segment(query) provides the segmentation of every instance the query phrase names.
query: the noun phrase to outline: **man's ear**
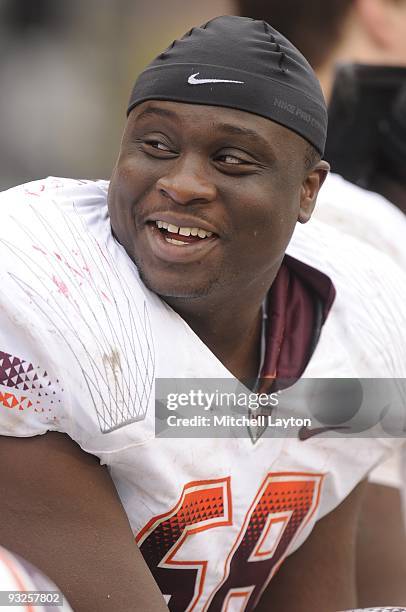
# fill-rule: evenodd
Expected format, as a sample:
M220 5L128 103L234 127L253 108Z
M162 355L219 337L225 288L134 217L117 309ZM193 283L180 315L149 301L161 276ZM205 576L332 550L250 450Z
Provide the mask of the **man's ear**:
M299 223L306 223L310 219L314 209L319 191L329 171L330 167L326 161L322 160L316 164L312 170L308 171L301 186L300 203L300 207L298 219Z

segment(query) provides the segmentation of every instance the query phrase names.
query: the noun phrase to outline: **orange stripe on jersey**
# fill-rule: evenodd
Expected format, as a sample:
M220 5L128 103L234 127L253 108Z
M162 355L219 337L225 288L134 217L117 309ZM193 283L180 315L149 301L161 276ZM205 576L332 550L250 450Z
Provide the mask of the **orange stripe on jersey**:
M201 495L200 491L206 486L211 488L214 495L217 488L221 493L225 482L227 489L227 499L231 501L230 477L210 480L192 481L186 484L183 488L182 493L177 504L170 510L160 515L153 517L140 532L136 535L136 541L139 545L144 540L147 533L151 531L165 519L169 519L176 514L183 505L186 493L190 501L196 496L196 501L201 502ZM230 503L227 515L227 520L223 523L226 525L232 524L232 508ZM205 530L205 526L196 528L192 531L196 532ZM196 487L197 490L194 494L193 490ZM218 483L219 487L214 486Z
M232 512L230 476L222 479L193 481L184 486L179 502L166 513L152 519L140 533L136 539L142 553L163 595L169 595L171 610L194 610L202 594L207 571L208 559L200 558L177 559L176 555L191 535L218 527L232 526ZM176 567L181 573L173 571Z

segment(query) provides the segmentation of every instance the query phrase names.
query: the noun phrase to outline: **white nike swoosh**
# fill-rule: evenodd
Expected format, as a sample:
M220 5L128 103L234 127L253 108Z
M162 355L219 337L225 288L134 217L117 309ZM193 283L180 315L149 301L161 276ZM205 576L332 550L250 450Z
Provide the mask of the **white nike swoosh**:
M188 83L192 85L206 84L211 83L234 83L243 84L246 82L234 80L220 79L199 79L195 78L199 75L199 72L193 74L188 77Z

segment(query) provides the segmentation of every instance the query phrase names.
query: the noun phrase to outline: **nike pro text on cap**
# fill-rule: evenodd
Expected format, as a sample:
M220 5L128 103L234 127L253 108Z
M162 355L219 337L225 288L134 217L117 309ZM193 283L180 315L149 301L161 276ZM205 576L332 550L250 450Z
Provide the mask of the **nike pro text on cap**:
M299 51L284 37L265 22L234 16L224 16L213 19L201 27L193 28L179 40L175 40L169 48L158 56L139 76L132 91L127 114L138 104L153 99L228 107L245 111L262 116L278 123L297 133L309 142L323 155L327 130L327 113L325 101L318 81L311 67Z

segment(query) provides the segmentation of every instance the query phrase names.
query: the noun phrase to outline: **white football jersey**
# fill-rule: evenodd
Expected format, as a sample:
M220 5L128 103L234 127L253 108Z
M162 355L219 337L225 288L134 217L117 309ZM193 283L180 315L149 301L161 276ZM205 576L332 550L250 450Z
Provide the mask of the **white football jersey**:
M406 269L406 246L405 242L406 230L406 216L393 204L380 195L357 186L334 173L329 173L319 193L313 217L335 228L359 239L391 257L402 269Z
M313 217L364 242L371 245L382 253L386 254L404 270L406 270L406 216L397 207L380 195L357 186L337 174L329 173L319 193ZM395 453L389 459L378 466L369 476L370 481L388 486L402 487L402 482L400 466L401 458L399 453Z
M231 428L228 438L155 438L155 379L233 379L231 374L175 312L141 283L136 267L112 235L106 203L107 182L49 178L12 189L0 195L0 284L0 435L33 436L51 430L64 432L108 466L140 548L171 610L201 610L218 611L250 610L284 559L307 539L316 521L336 507L376 464L388 456L399 442L391 438L312 437L305 440L294 437L262 437L254 443ZM406 296L405 281L399 268L372 248L316 222L297 229L288 253L327 274L336 286L336 298L304 376L324 378L406 377L406 315L402 311Z

